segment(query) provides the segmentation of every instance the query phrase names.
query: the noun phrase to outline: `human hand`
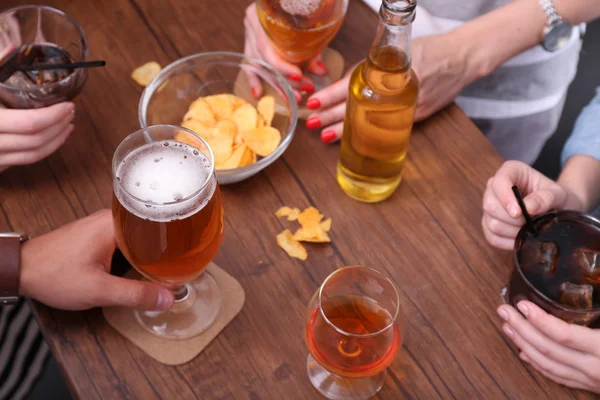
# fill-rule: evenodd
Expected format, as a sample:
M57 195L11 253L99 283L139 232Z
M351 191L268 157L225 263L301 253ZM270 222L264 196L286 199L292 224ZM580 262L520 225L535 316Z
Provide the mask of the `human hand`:
M269 40L259 21L256 7L256 3L252 3L246 10L244 21L245 35L244 53L249 56L263 60L267 62L286 77L294 88L297 102L302 98L300 92L305 92L311 94L315 92L314 85L311 79L303 75L302 69L298 66L290 63L281 58L277 51ZM327 75L328 71L322 60L321 53L308 63L308 71L318 76L322 76ZM253 97L258 98L262 96L263 90L260 80L256 75L247 71L247 74Z
M412 67L419 80L419 92L418 103L415 118L417 122L426 119L452 102L467 85L479 78L477 72L469 66L467 53L462 50L461 44L451 32L445 34L420 37L412 40L411 47Z
M35 299L52 307L70 310L81 310L103 306L123 306L147 310L162 310L170 308L173 303L173 295L168 289L153 283L122 278L110 275L111 259L116 247L111 210L103 210L92 215L62 227L49 233L32 239L23 245L21 255L21 294Z
M309 116L306 122L307 128L312 129L324 128L320 132L321 140L325 143L331 143L340 139L343 133L344 118L345 118L350 79L353 72L356 67L356 64L345 74L343 78L314 94L307 101L307 108L316 111Z
M503 329L505 333L521 351L520 358L550 379L560 384L570 387L600 393L600 331L568 323L548 314L531 302L522 301L516 305L521 313L512 307L504 304L498 308L498 313L505 322Z
M32 164L46 157L58 149L66 140L75 127L72 123L74 117L75 105L70 102L66 102L39 109L21 110L0 108L0 172L11 166L18 165Z
M525 206L531 215L537 215L553 209L572 209L579 210L583 208L581 199L569 188L550 179L526 164L516 161L509 161L504 163L494 176L488 180L486 189L483 198L483 211L482 226L485 237L492 246L502 249L511 250L514 246L514 241L519 231L525 222L512 190L512 186L516 185L524 197Z

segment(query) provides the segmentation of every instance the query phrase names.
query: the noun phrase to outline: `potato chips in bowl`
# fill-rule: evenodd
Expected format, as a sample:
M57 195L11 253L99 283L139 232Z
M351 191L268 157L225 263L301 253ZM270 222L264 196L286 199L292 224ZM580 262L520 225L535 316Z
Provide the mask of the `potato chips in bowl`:
M146 87L139 104L139 119L142 127L159 124L169 124L182 126L196 133L208 142L214 154L217 178L221 184L235 183L248 178L261 171L282 155L292 140L297 121L297 107L292 90L285 78L266 63L236 53L218 52L197 54L179 60L164 68Z

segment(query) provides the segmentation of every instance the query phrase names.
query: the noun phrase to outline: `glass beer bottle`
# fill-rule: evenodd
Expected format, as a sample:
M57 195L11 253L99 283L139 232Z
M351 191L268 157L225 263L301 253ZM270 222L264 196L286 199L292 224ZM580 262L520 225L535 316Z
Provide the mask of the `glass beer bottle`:
M411 68L410 53L411 23L415 18L416 0L383 0L380 12L380 21L375 39L368 56L354 71L351 76L340 158L337 169L337 179L343 190L351 197L364 202L376 202L384 200L392 194L400 183L411 132L413 126L418 94L418 80Z

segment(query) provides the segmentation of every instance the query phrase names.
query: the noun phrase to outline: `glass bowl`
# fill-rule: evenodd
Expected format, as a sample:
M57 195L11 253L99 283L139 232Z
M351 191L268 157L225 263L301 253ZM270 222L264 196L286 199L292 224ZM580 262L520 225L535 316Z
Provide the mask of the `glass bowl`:
M88 43L85 33L79 24L70 16L61 11L51 7L34 5L27 5L10 9L0 13L0 60L23 45L36 44L52 44L66 51L74 62L86 61L88 53ZM84 67L75 70L66 78L54 83L21 87L0 83L0 102L9 108L18 109L28 109L45 107L58 103L74 99L81 91L87 78L87 71Z
M157 124L180 125L191 103L199 97L220 94L233 94L256 106L258 100L252 96L247 74L257 77L261 82L265 91L274 96L276 104L276 113L271 125L281 131L282 139L277 149L269 155L258 159L256 163L239 168L229 169L220 169L216 171L219 183L223 185L242 181L258 173L279 158L291 143L297 123L297 106L292 88L284 77L268 64L241 54L229 52L210 52L192 55L173 62L161 71L145 89L139 103L139 121L142 128Z

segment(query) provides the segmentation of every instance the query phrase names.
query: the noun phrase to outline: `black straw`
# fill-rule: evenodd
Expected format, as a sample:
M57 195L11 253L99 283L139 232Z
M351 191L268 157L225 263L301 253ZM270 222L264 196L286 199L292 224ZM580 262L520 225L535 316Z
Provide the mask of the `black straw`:
M527 210L522 196L517 186L515 185L516 186L512 186L512 190L516 198L520 208L526 221L526 224L529 230L532 234L537 235L537 232L533 223L532 217L530 215Z
M85 68L98 67L102 67L106 65L106 62L102 60L103 61L89 61L73 63L55 64L47 64L25 65L19 65L17 68L22 71L36 71L49 70L68 69Z

